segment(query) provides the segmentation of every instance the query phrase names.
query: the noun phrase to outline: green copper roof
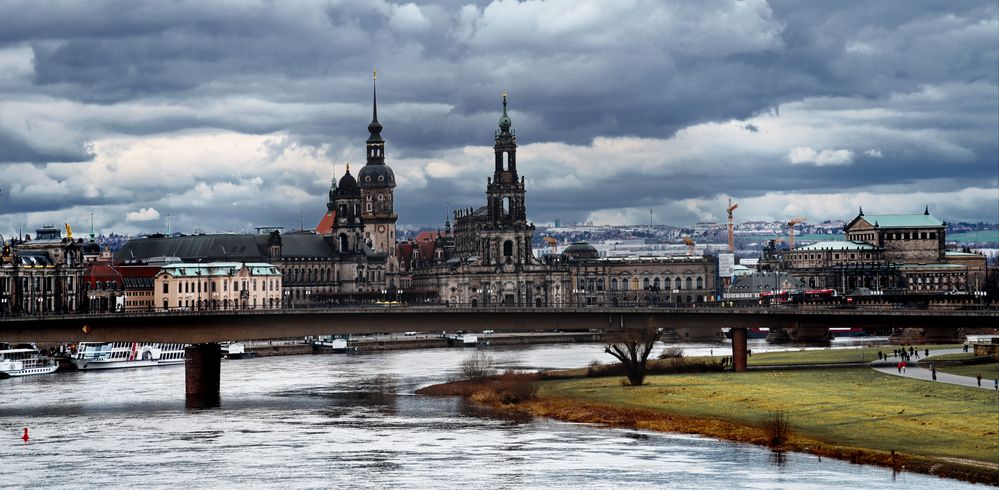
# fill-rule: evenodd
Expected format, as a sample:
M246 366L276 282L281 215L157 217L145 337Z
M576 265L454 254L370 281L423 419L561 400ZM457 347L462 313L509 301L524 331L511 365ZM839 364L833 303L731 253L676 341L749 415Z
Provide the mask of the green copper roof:
M840 240L836 241L826 241L818 242L808 245L796 248L795 251L835 250L874 250L877 248L869 243L858 241L851 241Z
M875 222L880 228L912 228L943 227L943 222L930 215L924 214L892 214L890 215L864 215L863 219L874 226Z

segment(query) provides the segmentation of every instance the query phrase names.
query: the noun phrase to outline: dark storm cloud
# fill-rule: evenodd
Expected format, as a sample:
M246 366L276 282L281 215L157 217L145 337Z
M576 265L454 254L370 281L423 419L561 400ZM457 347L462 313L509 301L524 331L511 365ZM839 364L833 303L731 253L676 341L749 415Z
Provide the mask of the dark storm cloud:
M390 162L405 162L396 174L411 173L420 162L443 158L470 169L475 186L446 177L418 177L396 190L403 223L440 222L443 195L458 205L479 206L490 163L454 153L464 146L491 146L502 90L509 90L511 113L521 144L559 142L586 148L597 138L669 139L696 125L738 120L741 132L767 139L760 115L779 116L782 106L810 100L803 122L819 129L828 114L831 137L823 142L794 144L818 155L850 154L846 165L788 164L787 148L738 156L701 154L684 161L664 160L660 167L628 154L604 156L614 175L561 190L552 182L566 175L561 163L522 170L530 178L529 201L535 220L615 208L653 206L664 201L715 197L721 194L756 196L769 192L851 192L885 185L919 189L922 181L950 191L996 179L999 96L999 8L979 2L772 2L736 1L680 2L422 2L418 5L360 0L294 3L98 2L46 5L33 2L0 3L0 69L3 49L28 48L32 54L30 76L0 81L0 163L82 161L93 157L88 142L124 135L135 137L204 130L254 135L286 133L290 143L325 148L331 161L360 161L370 112L370 69L378 65L380 111ZM274 172L265 166L245 172L263 176L262 193L284 186L304 190L322 208L326 185L309 173ZM266 220L300 223L299 210L256 204L233 210L233 223ZM100 189L85 198L67 190L65 205L123 205L138 194ZM147 207L180 190L153 177L140 188ZM50 126L41 134L22 131L20 123L42 121ZM224 183L233 176L216 174L199 177L203 183ZM871 123L870 138L843 128ZM68 177L47 173L55 189ZM697 141L701 145L723 148L727 141ZM34 204L19 210L59 207Z

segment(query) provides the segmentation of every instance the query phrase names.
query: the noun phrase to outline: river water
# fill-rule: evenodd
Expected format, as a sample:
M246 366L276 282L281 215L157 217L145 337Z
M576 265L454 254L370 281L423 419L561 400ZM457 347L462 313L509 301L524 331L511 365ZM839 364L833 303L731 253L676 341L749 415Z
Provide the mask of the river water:
M471 350L435 349L354 355L289 356L223 361L221 407L191 410L184 405L184 366L60 374L0 380L0 487L113 488L142 486L148 488L260 487L305 488L325 487L468 488L594 488L649 487L698 488L970 488L974 485L917 474L904 473L793 453L780 458L763 448L694 436L595 427L498 412L455 398L435 398L412 394L416 389L454 376ZM515 368L558 368L586 366L591 360L611 361L598 344L488 348L499 366ZM685 345L688 354L722 353L731 348L722 344ZM27 444L20 440L23 428L28 426L31 439ZM766 344L757 341L749 348L766 351Z

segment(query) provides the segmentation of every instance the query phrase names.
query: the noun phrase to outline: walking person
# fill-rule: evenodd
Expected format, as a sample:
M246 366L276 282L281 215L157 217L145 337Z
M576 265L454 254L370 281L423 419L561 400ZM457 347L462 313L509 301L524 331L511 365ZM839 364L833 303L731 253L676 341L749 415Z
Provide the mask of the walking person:
M981 382L982 378L981 374L978 374L976 378L977 378L977 386L980 387L981 387Z
M899 360L896 364L897 370L900 375L902 371L902 362L900 361Z
M904 373L906 372L907 363L906 361L902 361L901 364L901 372Z
M937 380L937 374L935 366L932 363L930 366L932 378L933 382Z
M925 356L923 357L929 357L929 349L927 349L929 348L925 349Z

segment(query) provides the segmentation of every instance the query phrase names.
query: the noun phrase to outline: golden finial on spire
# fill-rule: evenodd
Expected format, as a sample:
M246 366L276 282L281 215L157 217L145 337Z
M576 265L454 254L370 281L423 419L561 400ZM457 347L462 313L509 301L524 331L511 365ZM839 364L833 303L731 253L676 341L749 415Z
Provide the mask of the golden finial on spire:
M349 162L347 162L346 165L346 172L349 173Z
M377 68L373 69L373 80L376 80L377 78Z
M504 90L501 94L503 98L506 98L508 95L507 91Z

